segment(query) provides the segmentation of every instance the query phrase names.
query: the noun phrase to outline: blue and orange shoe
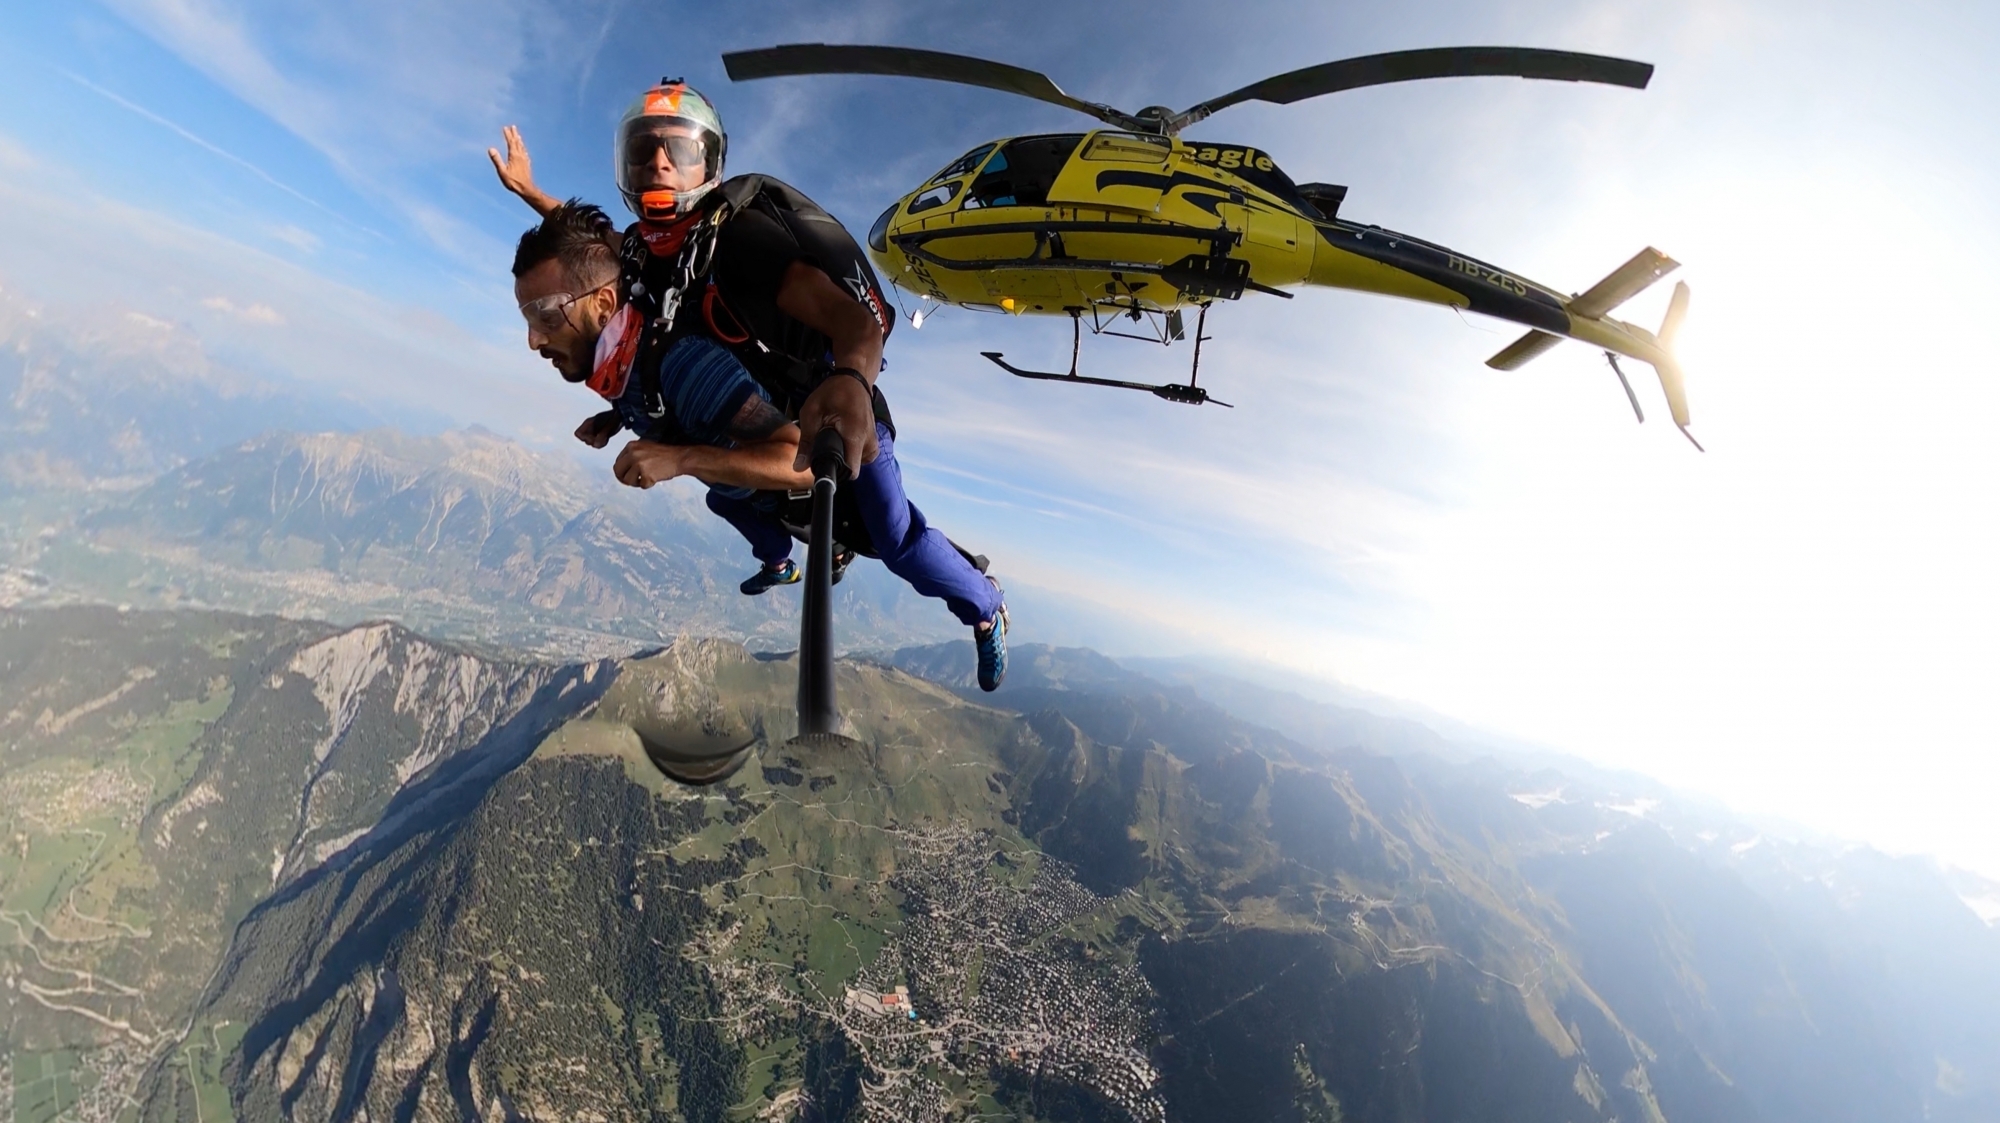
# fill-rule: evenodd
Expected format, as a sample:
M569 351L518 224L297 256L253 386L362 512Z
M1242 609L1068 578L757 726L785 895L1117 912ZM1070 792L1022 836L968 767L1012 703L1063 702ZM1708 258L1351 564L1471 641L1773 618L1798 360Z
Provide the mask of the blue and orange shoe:
M987 693L998 689L1005 677L1007 658L1006 636L1008 625L1007 612L1004 603L985 626L975 628L975 645L977 657L977 675L980 688Z
M742 582L739 587L742 594L751 596L760 595L773 586L796 584L802 580L802 573L794 562L788 558L779 567L763 566L758 572Z

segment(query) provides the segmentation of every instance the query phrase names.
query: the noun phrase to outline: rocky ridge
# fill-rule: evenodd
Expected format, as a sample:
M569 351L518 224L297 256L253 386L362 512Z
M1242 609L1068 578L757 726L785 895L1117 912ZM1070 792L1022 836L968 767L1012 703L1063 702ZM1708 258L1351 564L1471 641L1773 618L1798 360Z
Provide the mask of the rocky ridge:
M533 746L534 732L609 677L602 668L483 660L384 625L350 630L265 618L69 609L47 614L1 613L0 820L15 846L0 864L1 973L12 1098L18 1116L42 1094L75 1117L113 1119L127 1106L144 1066L183 1043L189 1015L238 923L253 905L426 807L459 784L475 782ZM47 1076L24 1082L20 1068L29 1059Z

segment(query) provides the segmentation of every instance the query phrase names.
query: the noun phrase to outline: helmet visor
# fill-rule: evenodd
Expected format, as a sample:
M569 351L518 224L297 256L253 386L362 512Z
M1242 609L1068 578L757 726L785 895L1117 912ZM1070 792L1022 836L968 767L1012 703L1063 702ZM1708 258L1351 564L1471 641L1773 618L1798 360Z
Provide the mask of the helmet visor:
M668 165L677 168L706 168L708 145L701 136L670 130L652 131L636 131L627 138L624 149L624 161L635 168L652 166L659 158L661 148L666 150Z
M632 193L657 191L690 192L719 179L722 146L714 132L685 117L642 117L631 120L620 130L618 171L621 190Z

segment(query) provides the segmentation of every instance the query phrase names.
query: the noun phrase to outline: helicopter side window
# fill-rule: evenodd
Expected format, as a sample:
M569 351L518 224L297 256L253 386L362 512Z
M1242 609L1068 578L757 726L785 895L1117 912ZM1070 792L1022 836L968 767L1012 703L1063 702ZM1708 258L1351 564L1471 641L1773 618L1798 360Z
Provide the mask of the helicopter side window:
M927 189L912 199L908 208L908 214L915 215L939 207L952 200L959 192L961 183L955 181Z
M996 206L1046 207L1050 189L1082 139L1081 134L1021 138L1008 142L993 156L972 183L963 206L967 209Z
M928 183L933 185L963 176L975 170L995 146L990 143L977 147L953 162L934 176Z

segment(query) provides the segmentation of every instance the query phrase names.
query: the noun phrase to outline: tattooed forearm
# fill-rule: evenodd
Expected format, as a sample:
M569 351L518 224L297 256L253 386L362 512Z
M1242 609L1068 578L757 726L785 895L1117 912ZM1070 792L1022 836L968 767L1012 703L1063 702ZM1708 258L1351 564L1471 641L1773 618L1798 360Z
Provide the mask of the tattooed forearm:
M752 394L744 403L729 425L729 435L736 440L756 441L765 439L777 430L787 424L786 418L768 401L759 394Z

